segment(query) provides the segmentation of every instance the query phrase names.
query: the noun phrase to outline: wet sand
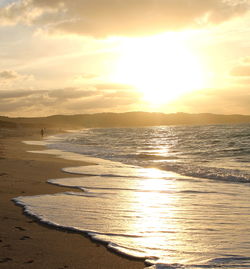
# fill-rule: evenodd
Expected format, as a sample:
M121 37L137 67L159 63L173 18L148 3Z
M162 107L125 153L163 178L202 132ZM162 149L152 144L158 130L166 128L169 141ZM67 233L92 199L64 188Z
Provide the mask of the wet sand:
M83 162L70 161L58 158L51 155L29 153L28 150L42 150L42 146L27 145L21 142L24 140L40 140L39 130L30 130L0 129L0 268L12 269L31 268L61 269L68 268L77 269L90 268L143 269L144 265L143 261L135 260L120 256L110 251L104 246L91 240L82 234L74 233L65 231L41 224L34 219L25 215L22 208L14 204L11 199L19 196L30 195L49 194L72 190L65 188L56 186L46 183L47 179L67 177L74 176L61 172L61 168L71 166L84 165Z

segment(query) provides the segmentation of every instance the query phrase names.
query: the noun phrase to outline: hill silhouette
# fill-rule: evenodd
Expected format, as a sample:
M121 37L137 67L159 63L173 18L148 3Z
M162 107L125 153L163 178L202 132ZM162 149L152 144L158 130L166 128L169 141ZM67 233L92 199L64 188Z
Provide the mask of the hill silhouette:
M132 127L168 125L196 125L219 124L227 124L250 123L250 115L225 115L205 113L198 114L180 113L167 114L152 112L128 112L124 113L106 113L88 114L66 115L56 115L45 117L35 117L31 118L21 117L16 118L4 117L0 117L0 126L5 127L14 127L18 126L27 127L36 127L38 128L42 127L73 128L81 128L110 127Z

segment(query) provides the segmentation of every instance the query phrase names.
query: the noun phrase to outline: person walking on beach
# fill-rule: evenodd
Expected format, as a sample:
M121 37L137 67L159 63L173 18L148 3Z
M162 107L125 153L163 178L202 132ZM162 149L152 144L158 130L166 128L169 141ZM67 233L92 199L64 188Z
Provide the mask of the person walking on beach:
M44 135L44 128L42 128L40 132L41 133L41 137L45 136Z

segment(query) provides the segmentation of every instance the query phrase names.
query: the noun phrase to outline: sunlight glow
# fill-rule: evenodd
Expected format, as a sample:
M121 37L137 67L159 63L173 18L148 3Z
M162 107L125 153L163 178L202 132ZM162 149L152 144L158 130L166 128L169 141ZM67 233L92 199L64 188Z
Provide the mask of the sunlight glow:
M207 83L204 69L198 57L192 52L181 38L175 34L167 33L167 34L144 38L140 38L124 41L121 50L121 55L119 59L115 74L113 75L117 81L135 86L137 90L143 94L144 100L152 104L162 104L170 102L184 94L205 87Z
M151 252L157 254L157 246L164 246L166 255L168 252L167 248L171 245L172 240L167 240L168 236L161 236L161 232L165 231L171 237L176 228L175 224L171 220L176 217L175 204L179 202L171 193L176 191L176 182L172 180L168 180L157 178L152 177L147 179L141 180L138 187L141 191L133 193L134 197L132 199L136 201L135 203L130 205L136 205L136 208L132 208L132 210L135 210L138 214L135 222L133 223L134 227L131 229L138 229L138 226L144 237L144 241L143 244L147 243L146 244L153 247ZM156 168L152 174L156 175ZM162 171L158 170L159 176ZM166 218L162 218L163 213ZM164 214L163 212L164 207Z

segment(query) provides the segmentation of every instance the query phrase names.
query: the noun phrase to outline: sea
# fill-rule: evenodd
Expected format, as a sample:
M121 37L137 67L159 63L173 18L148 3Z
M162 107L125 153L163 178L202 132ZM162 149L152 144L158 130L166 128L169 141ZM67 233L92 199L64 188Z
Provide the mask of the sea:
M145 260L145 268L156 269L233 268L237 269L250 268L250 124L237 124L233 125L175 126L166 126L131 128L97 128L72 131L45 138L42 142L47 148L42 151L31 151L35 153L53 154L61 158L86 161L89 165L62 168L65 173L65 178L48 178L48 183L58 185L58 193L54 194L16 197L14 201L25 208L26 213L50 225L87 234L93 239L102 242L110 249L123 255ZM62 192L60 186L70 187L72 191ZM41 144L41 141L25 141L29 144ZM67 178L69 173L76 176Z

